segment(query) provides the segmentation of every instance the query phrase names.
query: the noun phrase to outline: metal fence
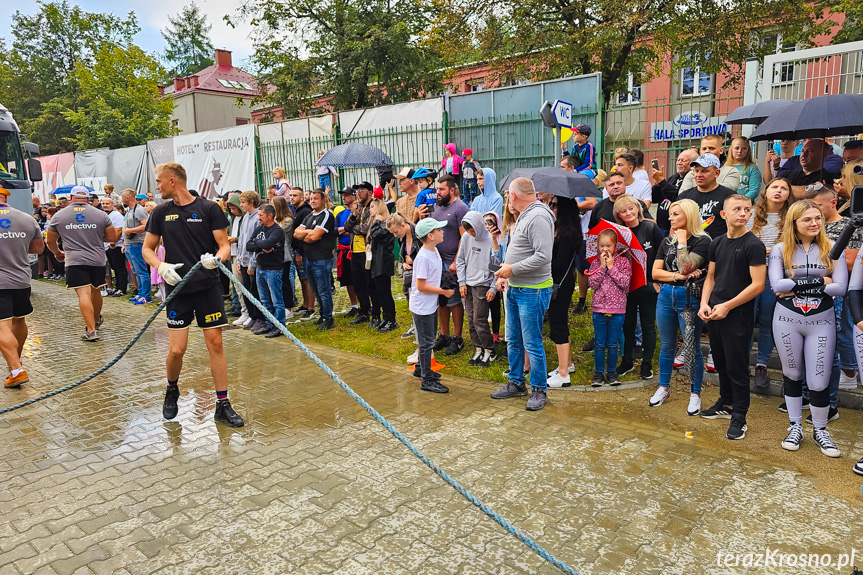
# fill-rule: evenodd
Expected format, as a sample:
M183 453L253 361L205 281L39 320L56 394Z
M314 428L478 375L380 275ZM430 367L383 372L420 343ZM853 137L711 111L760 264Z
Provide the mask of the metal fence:
M770 55L765 58L759 100L782 99L801 100L829 94L863 94L863 41L860 41Z

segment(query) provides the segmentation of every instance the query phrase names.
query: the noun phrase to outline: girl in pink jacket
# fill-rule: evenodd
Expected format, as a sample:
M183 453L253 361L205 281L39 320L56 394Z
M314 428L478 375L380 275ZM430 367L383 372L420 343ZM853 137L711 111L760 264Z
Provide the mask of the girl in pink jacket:
M454 143L449 143L444 145L445 153L442 160L441 165L445 170L446 173L455 176L459 176L460 172L460 167L464 161L462 157L456 154L456 147Z

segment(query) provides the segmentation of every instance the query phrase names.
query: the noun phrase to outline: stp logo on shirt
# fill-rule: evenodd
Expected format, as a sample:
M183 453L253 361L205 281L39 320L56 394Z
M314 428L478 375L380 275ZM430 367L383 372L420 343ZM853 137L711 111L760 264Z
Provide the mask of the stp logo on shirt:
M178 219L178 215L176 214L165 215L165 221L174 221Z

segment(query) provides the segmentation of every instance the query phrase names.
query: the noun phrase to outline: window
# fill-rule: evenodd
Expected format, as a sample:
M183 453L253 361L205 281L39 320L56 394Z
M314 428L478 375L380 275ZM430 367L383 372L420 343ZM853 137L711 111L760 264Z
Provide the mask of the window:
M681 97L690 97L704 95L709 95L711 92L711 74L707 72L702 71L700 67L684 67L681 72Z
M616 99L617 105L629 105L638 104L640 100L642 86L632 73L629 73L627 77L627 87L626 92L618 93Z
M796 45L792 42L785 42L782 32L773 34L764 37L762 41L765 47L775 53L792 52L796 50ZM773 72L773 85L786 84L794 82L794 62L782 62L775 64Z
M234 124L238 126L247 125L250 121L250 119L246 118L236 118L236 124Z
M476 92L484 90L484 79L478 79L476 80L472 80L467 82L467 92Z

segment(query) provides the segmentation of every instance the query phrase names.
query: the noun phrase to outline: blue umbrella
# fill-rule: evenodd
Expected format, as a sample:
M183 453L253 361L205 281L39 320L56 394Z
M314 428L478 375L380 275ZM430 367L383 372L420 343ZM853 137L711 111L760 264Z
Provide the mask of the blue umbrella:
M537 193L546 193L572 199L580 197L601 197L602 193L590 178L582 174L568 171L558 167L542 167L538 168L521 168L511 171L503 180L499 186L500 190L507 190L514 179L524 177L532 181Z
M70 194L73 187L77 187L77 184L71 184L56 188L51 191L49 195L57 195ZM94 189L88 186L84 186L91 192L94 192Z
M734 110L725 118L725 122L729 124L753 124L757 125L761 123L771 115L783 109L796 101L795 100L781 99L775 100L769 100L749 105L739 107Z
M347 167L369 167L392 166L394 163L385 153L376 147L364 144L351 142L333 147L322 156L315 165L320 166Z
M838 94L836 95L827 95L795 102L768 117L753 133L749 140L755 141L776 139L785 140L808 138L823 138L829 136L851 135L863 132L863 94Z

